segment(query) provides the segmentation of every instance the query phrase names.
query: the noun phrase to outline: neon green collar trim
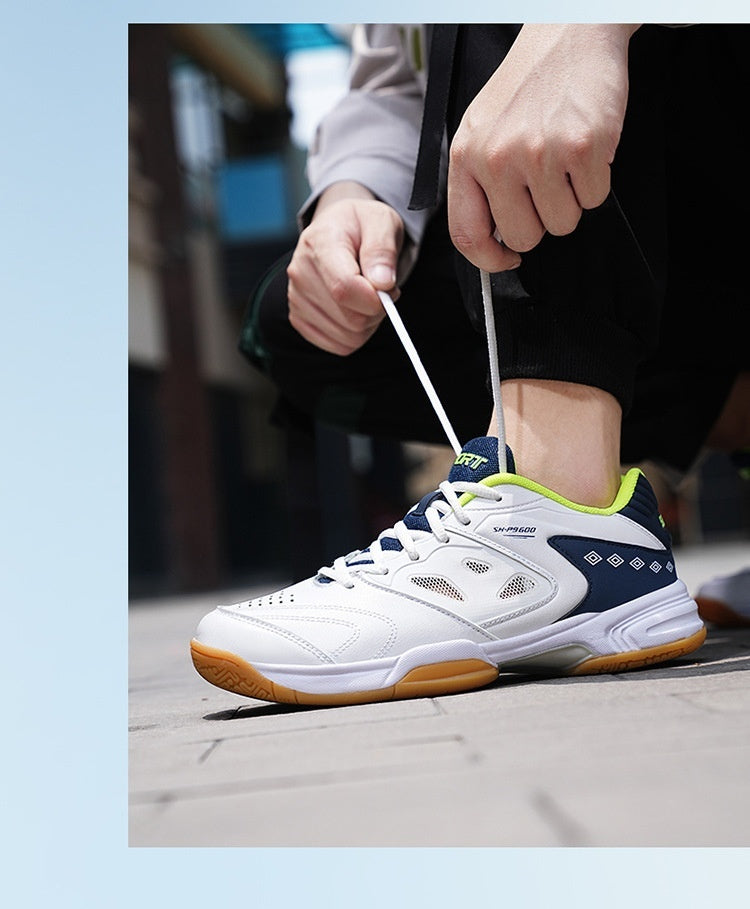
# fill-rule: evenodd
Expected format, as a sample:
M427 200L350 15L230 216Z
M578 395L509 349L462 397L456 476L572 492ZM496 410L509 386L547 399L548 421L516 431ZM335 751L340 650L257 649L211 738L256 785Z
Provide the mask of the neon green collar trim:
M608 506L603 508L583 505L571 501L538 483L516 474L506 473L494 474L482 480L482 484L491 487L502 485L513 485L522 487L536 493L571 509L589 514L610 515L619 511L630 501L638 479L643 473L639 468L631 468L621 479L620 488L613 502ZM458 501L461 506L465 505L475 497L470 493L464 493Z

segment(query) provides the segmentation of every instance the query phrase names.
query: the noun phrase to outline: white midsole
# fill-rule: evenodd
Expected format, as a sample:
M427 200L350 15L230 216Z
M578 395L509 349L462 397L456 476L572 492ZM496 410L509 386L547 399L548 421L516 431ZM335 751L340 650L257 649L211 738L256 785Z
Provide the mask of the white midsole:
M512 638L481 643L460 639L418 646L398 656L350 663L313 666L263 663L253 662L254 668L273 682L301 692L316 694L328 694L375 690L392 686L417 667L451 661L478 660L504 668L506 664L542 658L537 665L544 665L544 655L549 654L549 669L568 668L589 657L631 652L661 646L690 637L704 627L695 604L682 581L677 580L667 587L601 613L582 614Z
M582 614L519 636L483 645L485 652L497 665L518 660L554 649L571 646L581 646L596 656L637 651L660 646L692 636L703 626L695 604L682 581L678 580L666 587L604 612Z

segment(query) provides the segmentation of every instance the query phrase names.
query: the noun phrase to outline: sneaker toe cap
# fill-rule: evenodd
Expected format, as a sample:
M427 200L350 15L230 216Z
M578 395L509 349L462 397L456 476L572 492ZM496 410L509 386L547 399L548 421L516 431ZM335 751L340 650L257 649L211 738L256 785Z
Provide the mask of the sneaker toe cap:
M309 641L280 624L254 617L236 607L219 607L204 617L199 624L194 637L199 643L235 654L250 663L278 663L302 665L316 665L333 662L329 655Z

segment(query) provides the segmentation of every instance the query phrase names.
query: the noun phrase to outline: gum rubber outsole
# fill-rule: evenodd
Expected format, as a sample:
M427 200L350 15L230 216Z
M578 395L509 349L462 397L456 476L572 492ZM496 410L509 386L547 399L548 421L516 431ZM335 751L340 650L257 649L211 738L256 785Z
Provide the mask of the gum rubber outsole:
M282 703L321 706L351 705L398 699L441 696L476 689L494 682L501 670L496 666L479 660L462 660L426 665L413 669L394 685L381 689L331 694L321 694L298 691L271 681L240 657L230 652L211 647L194 640L191 644L191 655L195 669L207 681L217 687L252 698ZM701 646L707 634L704 627L691 636L668 644L641 650L589 658L560 674L571 676L625 671L671 660L689 654Z
M588 658L565 672L566 675L580 675L626 671L672 660L690 653L697 649L704 643L707 632L705 626L693 635L664 645L633 651Z
M229 652L207 646L194 640L191 644L191 654L195 668L202 677L215 686L246 696L263 700L294 704L324 706L347 705L417 697L430 697L475 689L490 683L497 678L499 671L495 665L476 660L461 660L415 667L395 685L380 689L333 694L315 694L294 690L269 680L243 659Z
M702 619L718 626L728 628L750 627L750 618L745 617L735 612L724 602L707 597L697 596L695 600L697 604L699 613Z

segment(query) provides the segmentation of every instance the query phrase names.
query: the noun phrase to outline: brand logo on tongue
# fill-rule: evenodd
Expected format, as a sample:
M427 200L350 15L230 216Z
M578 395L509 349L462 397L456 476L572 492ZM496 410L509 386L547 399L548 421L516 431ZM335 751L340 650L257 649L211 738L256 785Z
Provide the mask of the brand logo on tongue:
M488 458L469 452L461 452L454 461L454 465L466 466L472 470L476 470L484 464L488 464Z

